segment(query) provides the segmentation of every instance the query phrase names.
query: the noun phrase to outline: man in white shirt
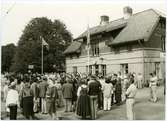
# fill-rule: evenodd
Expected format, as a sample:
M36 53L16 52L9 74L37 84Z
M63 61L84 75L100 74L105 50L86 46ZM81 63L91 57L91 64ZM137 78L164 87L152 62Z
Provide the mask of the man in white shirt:
M127 119L130 120L134 120L134 112L133 107L134 109L135 98L137 91L137 89L134 83L134 78L130 78L130 82L131 84L127 90L125 94L126 94L126 103L127 115Z
M105 83L102 85L103 96L104 100L103 103L104 101L104 111L109 110L107 111L111 110L111 99L113 92L113 87L112 82L111 84L109 79L106 79Z
M157 83L158 79L155 73L150 73L151 78L150 79L150 84L149 84L151 92L150 91L151 95L150 93L151 97L150 95L150 101L155 102L157 102L157 93L156 95L157 87Z
M12 82L10 86L9 85L10 90L8 92L6 100L6 107L9 107L10 111L10 120L16 120L17 116L17 106L19 106L19 95L15 88L16 88L16 86L15 82Z

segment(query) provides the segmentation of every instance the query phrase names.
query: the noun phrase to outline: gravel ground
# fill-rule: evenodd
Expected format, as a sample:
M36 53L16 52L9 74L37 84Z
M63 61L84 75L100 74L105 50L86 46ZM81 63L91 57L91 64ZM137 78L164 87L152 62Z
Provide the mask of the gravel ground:
M135 116L137 120L164 120L165 118L165 101L164 92L163 94L164 89L163 86L159 86L157 90L158 97L159 99L157 103L153 103L148 101L149 97L149 88L139 89L138 90L136 98L135 109L134 107L135 112ZM127 105L123 104L119 106L113 105L111 111L107 111L99 110L97 120L126 120L126 106ZM77 120L81 118L77 116L76 115L74 112L64 113L64 109L63 108L59 108L57 112L58 112L59 117L62 117L63 120ZM1 106L1 119L6 120L10 118L6 116L4 104L2 101ZM40 120L48 120L50 119L49 115L46 115L38 113L38 114L34 115ZM18 110L18 114L17 118L20 120L24 120L25 119L23 115Z

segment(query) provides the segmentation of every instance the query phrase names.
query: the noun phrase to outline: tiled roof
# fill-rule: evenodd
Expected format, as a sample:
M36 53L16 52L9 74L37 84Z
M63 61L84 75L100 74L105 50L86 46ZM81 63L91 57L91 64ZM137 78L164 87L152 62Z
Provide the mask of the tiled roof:
M135 14L128 19L128 21L127 25L116 37L112 42L111 45L114 45L128 42L132 41L141 40L139 39L144 39L144 41L147 41L152 33L158 22L160 18L161 14L158 14L155 10L151 9Z
M78 52L77 49L78 51L81 46L82 42L77 41L73 41L69 47L68 45L68 48L64 51L64 55L65 54L76 52L77 53Z
M100 25L93 27L89 29L90 33L90 35L97 34L103 32L108 32L116 29L121 28L126 26L127 20L126 20L122 18L112 21L105 25ZM86 37L87 35L87 31L83 32L78 38L75 39Z
M101 26L103 25L99 25L95 27L90 28L90 35L97 34L103 32L108 32L116 29L123 28L121 31L112 42L109 42L109 45L115 45L123 43L135 41L140 39L144 39L146 41L148 40L157 24L160 18L160 17L164 17L166 16L162 13L156 10L152 9L150 9L134 14L128 19L121 18L117 20L109 22L108 24ZM74 39L77 40L75 41L65 50L64 54L76 52L80 47L82 43L77 41L80 38L82 38L87 36L87 31L83 32L78 38Z

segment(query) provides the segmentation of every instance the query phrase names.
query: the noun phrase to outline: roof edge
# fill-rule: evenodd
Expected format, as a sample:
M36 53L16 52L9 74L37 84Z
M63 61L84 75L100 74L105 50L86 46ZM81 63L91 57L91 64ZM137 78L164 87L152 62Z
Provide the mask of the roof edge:
M166 15L158 10L151 8L149 9L147 9L133 14L133 16L134 16L143 12L150 10L154 11L157 15L161 17L166 18ZM109 22L109 23L120 20L121 19L123 19L123 17L116 19ZM73 40L77 40L85 37L87 36L79 37L80 35L78 37ZM94 26L89 29L99 26L100 25L98 25L96 26ZM98 32L100 33L95 33L98 34L103 32ZM88 30L84 31L83 33L87 31ZM112 29L111 31L113 31ZM107 32L109 32L108 30ZM104 32L105 32L105 31L104 30ZM93 33L93 35L94 35L94 34Z
M121 45L127 43L133 43L138 41L139 40L145 40L143 38L141 39L130 41L126 41L119 43L112 43L108 46L114 46Z

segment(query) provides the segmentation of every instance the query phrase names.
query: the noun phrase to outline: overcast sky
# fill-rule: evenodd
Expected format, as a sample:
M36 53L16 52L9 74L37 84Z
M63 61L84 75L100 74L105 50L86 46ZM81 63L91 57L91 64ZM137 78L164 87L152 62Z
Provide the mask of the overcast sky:
M73 37L74 38L75 38L81 34L81 33L87 29L88 22L90 27L94 26L99 25L100 21L100 16L103 15L108 15L110 18L110 20L114 20L123 17L123 8L124 6L128 6L132 7L133 11L133 13L139 12L151 8L156 9L166 14L165 0L147 0L149 1L143 0L136 0L128 1L126 0L122 1L118 0L114 1L104 1L106 2L92 0L92 2L88 1L86 2L74 0L69 2L65 1L64 2L58 1L57 2L49 0L41 2L36 0L30 1L22 0L1 0L1 44L4 45L11 43L13 43L17 44L18 41L25 27L32 18L37 17L43 17L43 16L53 20L55 19L59 19L65 23L67 27L68 30L72 33ZM8 14L5 12L9 11Z

